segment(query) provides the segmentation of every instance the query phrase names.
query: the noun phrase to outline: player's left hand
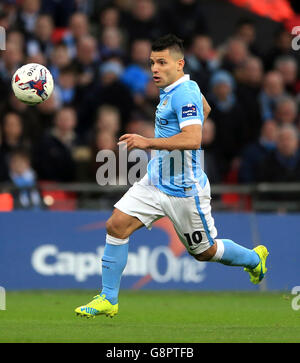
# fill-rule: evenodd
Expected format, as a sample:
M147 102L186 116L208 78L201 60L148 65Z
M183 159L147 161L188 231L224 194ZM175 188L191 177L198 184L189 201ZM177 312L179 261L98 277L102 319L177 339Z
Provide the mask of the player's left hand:
M119 141L118 145L122 143L126 143L127 145L128 150L131 150L135 148L142 149L148 149L150 145L150 139L136 134L123 134L119 139L120 143Z

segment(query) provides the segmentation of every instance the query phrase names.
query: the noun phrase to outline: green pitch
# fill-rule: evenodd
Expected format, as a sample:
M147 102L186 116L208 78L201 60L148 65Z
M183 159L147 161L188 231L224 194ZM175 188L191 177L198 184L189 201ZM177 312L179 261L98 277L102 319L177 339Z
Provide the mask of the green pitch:
M0 342L105 342L114 343L118 342L181 343L216 342L300 342L300 310L294 311L291 307L291 300L293 296L286 293L242 293L228 292L224 293L198 292L185 292L122 291L120 297L119 314L112 319L103 316L90 319L75 317L74 308L91 300L95 292L87 291L31 291L29 292L7 292L6 311L0 311Z

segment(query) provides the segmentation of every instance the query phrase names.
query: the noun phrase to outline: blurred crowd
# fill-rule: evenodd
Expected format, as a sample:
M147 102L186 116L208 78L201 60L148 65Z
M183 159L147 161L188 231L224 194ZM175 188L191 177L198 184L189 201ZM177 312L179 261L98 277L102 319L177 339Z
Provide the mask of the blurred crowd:
M2 0L0 6L0 25L6 29L6 49L0 52L0 182L10 181L19 186L33 186L38 181L72 182L77 181L95 181L97 167L96 154L101 149L117 150L118 137L125 132L136 133L149 137L154 136L154 115L160 92L154 85L149 67L149 57L152 40L167 33L173 33L185 40L186 56L185 71L196 81L212 108L209 118L204 125L202 146L205 151L205 168L211 183L253 183L262 181L275 182L300 181L300 164L299 135L300 129L299 106L300 99L299 56L291 47L292 35L283 26L276 32L272 46L264 53L257 46L256 23L249 19L240 19L230 37L222 45L214 45L200 1L190 0L157 1L153 0L63 0ZM11 78L17 68L26 63L39 63L48 67L54 77L55 89L49 100L34 107L28 106L16 100L11 89ZM34 191L29 195L19 196L20 203L39 204L39 197Z

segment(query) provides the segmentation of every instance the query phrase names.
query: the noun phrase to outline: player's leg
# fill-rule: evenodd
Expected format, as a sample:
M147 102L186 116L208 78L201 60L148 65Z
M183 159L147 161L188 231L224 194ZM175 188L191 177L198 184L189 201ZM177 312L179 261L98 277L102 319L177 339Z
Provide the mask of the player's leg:
M106 242L102 259L102 290L100 294L95 296L93 300L86 305L76 308L75 312L79 315L87 317L93 317L97 315L104 315L112 317L118 313L118 296L120 287L121 277L127 263L128 253L128 248L129 236L136 230L140 228L144 225L139 219L122 212L115 208L112 215L106 223L106 228L107 232L106 237Z
M106 223L106 242L104 252L102 259L102 290L100 295L104 295L109 302L114 305L118 303L118 297L120 286L121 277L127 263L129 240L129 236L136 230L144 226L144 224L137 218L127 214L115 208L112 215Z
M246 248L230 239L215 239L217 233L213 226L214 225L214 221L211 215L210 196L210 190L209 181L203 191L200 191L199 196L195 197L196 206L204 226L204 230L211 245L206 249L208 250L193 255L198 260L203 261L216 262L230 266L241 266L249 273L251 282L255 284L259 283L263 278L267 270L266 267L266 259L269 254L265 246L258 246L253 249L254 250Z
M221 264L232 266L240 266L244 267L244 270L249 273L251 282L257 284L262 280L264 276L267 271L266 264L266 260L269 253L266 247L262 245L257 246L252 250L244 247L238 244L231 240L227 239L216 239L214 244L215 248L215 253L210 259L206 259L206 261L223 263ZM202 260L201 254L194 257L198 260Z
M260 261L258 254L253 250L244 247L238 244L231 240L227 239L216 239L211 247L207 250L202 253L194 255L195 258L200 261L206 261L217 262L221 263L225 265L234 266L240 266L252 269L258 265Z
M172 201L178 205L172 205L168 212L180 239L185 246L190 254L200 261L218 262L225 265L236 266L242 266L249 272L251 281L256 284L262 279L266 271L265 262L268 252L264 246L259 246L252 250L244 247L228 239L215 239L217 235L217 231L214 225L214 220L211 215L210 196L210 190L209 181L204 189L199 191L199 195L194 197L177 199Z
M118 297L120 286L121 277L127 262L129 238L134 231L144 226L150 229L154 221L164 216L164 214L160 207L157 193L157 189L150 185L145 185L141 182L135 184L115 205L115 209L112 215L108 220L106 224L107 233L106 238L106 243L102 260L102 291L88 304L75 309L76 313L82 316L92 317L92 316L104 314L113 317L118 311Z

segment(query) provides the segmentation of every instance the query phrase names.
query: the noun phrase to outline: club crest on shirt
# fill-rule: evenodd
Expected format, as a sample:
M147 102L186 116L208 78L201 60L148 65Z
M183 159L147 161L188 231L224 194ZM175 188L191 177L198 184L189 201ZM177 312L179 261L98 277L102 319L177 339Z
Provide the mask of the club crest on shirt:
M197 116L197 109L195 105L193 104L188 104L182 107L182 118L194 116Z
M168 97L163 101L162 106L163 107L165 107L167 105L168 101Z

